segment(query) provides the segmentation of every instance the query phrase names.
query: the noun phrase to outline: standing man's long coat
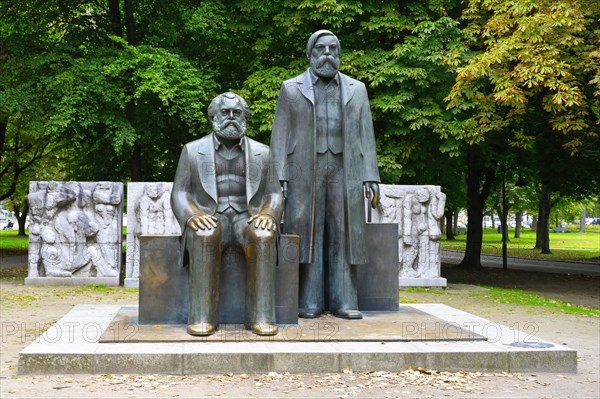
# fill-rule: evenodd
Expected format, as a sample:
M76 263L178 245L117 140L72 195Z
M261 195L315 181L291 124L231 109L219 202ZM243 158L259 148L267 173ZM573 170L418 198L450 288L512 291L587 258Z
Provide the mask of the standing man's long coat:
M300 263L311 263L313 255L313 238L315 214L315 198L316 136L315 99L310 71L308 70L302 74L283 83L280 91L270 145L280 180L289 182L284 217L286 233L300 234ZM347 257L349 264L367 264L367 252L365 234L366 229L363 182L379 182L374 134L367 92L364 84L338 72L341 89L342 132L344 143L343 157L344 165L345 203L339 205L345 207L346 223Z

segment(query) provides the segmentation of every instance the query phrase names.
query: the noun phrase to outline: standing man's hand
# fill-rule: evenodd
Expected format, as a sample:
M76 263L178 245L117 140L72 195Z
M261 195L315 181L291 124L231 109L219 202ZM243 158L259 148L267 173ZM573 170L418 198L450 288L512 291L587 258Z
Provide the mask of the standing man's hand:
M211 215L202 214L200 215L195 215L188 219L187 224L188 227L195 231L202 230L210 230L217 227L217 223L218 219Z
M380 196L379 184L376 182L366 182L364 183L366 190L366 197L370 199L371 199L371 206L373 209L377 206L379 202Z

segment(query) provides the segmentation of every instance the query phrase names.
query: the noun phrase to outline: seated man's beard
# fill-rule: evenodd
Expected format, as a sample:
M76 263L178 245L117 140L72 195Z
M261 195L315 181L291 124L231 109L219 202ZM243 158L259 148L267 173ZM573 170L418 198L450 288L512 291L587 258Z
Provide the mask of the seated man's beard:
M339 58L327 55L323 55L317 58L311 56L310 62L311 66L316 74L321 77L329 78L333 78L339 69L340 63Z
M218 121L214 120L213 123L213 129L216 135L223 138L228 139L238 139L242 138L245 134L246 128L246 123L244 122L240 124L236 121L230 120L223 121L220 125Z

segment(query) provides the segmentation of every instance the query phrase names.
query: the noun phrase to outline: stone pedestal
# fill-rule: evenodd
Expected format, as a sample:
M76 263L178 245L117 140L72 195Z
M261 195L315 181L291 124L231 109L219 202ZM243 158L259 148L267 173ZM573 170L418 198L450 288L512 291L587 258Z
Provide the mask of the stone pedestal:
M367 223L366 237L369 256L369 264L358 266L358 301L359 309L365 311L377 310L382 311L398 311L398 268L397 233L398 227L397 223Z
M172 235L177 236L181 234L180 227L171 209L170 200L170 194L173 182L129 182L127 186L127 229L126 274L124 284L126 288L138 288L140 271L140 252L139 235Z
M186 333L185 326L172 325L161 328L136 323L137 307L111 304L76 305L67 315L51 326L19 354L18 374L86 374L147 373L188 375L203 373L217 374L232 373L324 373L388 371L423 368L444 371L577 373L577 351L560 344L546 341L526 331L522 331L440 304L402 305L398 312L365 312L363 320L344 320L328 316L320 319L300 320L298 325L284 325L276 336L260 337L236 326L226 325L211 337L195 337Z
M179 265L180 248L179 236L142 236L140 238L140 281L139 304L139 320L141 324L187 324L188 308L188 269ZM296 324L298 311L298 256L299 238L294 235L281 235L278 250L278 264L276 270L276 323L281 324ZM244 324L245 296L245 279L246 275L245 260L242 254L236 251L228 251L223 254L222 262L220 296L220 324Z
M425 277L421 278L399 278L399 287L447 287L447 279L440 277Z
M375 210L367 209L368 221L380 223L398 223L398 230L396 234L396 244L399 262L398 274L399 286L446 286L446 280L440 277L441 267L441 256L440 241L441 237L440 220L443 216L445 201L445 195L441 191L439 186L428 186L388 185L380 184L381 202Z
M119 277L26 277L24 283L25 285L38 286L76 286L99 285L103 285L111 287L119 287Z

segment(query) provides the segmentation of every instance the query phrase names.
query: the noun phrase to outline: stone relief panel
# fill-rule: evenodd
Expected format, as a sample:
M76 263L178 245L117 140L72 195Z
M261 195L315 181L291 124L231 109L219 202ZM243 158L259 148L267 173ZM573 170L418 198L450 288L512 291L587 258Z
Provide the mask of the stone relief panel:
M372 222L381 223L398 223L398 247L400 263L400 269L399 278L434 278L440 276L441 257L440 241L441 237L440 220L443 216L446 197L441 191L439 186L421 186L387 185L381 184L380 188L381 199L377 209L372 212L371 218Z
M28 199L30 206L30 227L28 265L28 278L49 277L118 277L121 263L123 184L114 182L79 182L31 181Z
M137 182L127 184L127 242L126 279L139 279L139 235L180 235L181 231L178 223L171 209L170 200L170 195L172 187L172 182Z

